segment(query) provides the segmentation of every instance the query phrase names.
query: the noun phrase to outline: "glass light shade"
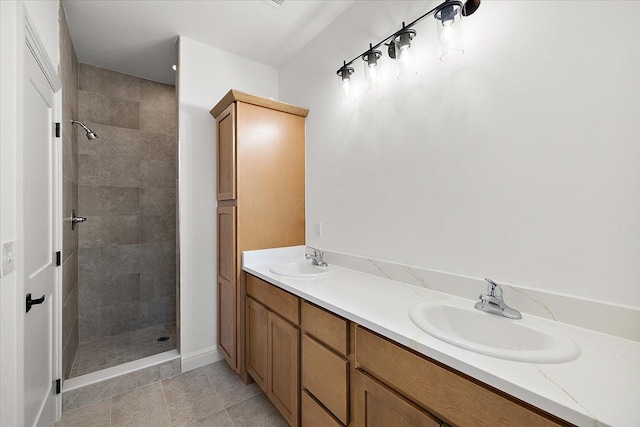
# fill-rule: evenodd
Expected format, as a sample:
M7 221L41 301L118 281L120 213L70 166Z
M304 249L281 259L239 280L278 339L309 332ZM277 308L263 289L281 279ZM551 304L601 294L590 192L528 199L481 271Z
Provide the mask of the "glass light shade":
M350 77L354 73L354 69L348 66L345 61L343 66L336 72L339 77L339 84L340 100L341 104L346 104L351 102L355 102L354 92L352 87L352 83Z
M339 81L340 99L341 104L346 104L350 103L355 102L354 94L351 86L351 79L347 76L344 78L340 77Z
M416 61L416 55L415 48L411 50L411 40L415 37L415 33L408 33L408 32L396 37L394 41L395 45L397 72L397 79L403 79L408 76L412 76L417 74Z
M371 51L363 55L364 73L365 74L366 88L367 92L373 93L381 91L383 89L382 82L382 68L379 59L381 55L381 51Z
M458 4L453 4L443 7L434 14L436 20L440 49L440 60L443 61L452 57L462 55L464 51L463 44L462 19L462 7Z

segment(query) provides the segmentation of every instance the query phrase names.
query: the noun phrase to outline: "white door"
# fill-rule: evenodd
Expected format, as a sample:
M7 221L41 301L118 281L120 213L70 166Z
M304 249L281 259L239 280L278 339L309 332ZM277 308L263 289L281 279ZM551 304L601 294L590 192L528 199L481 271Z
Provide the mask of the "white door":
M56 419L56 404L54 378L56 372L55 337L56 289L55 252L54 241L56 182L55 177L54 124L53 119L55 95L44 74L29 50L25 49L24 120L23 163L24 171L24 291L34 299L45 298L42 303L35 305L27 312L25 300L24 347L24 414L25 426L54 426Z

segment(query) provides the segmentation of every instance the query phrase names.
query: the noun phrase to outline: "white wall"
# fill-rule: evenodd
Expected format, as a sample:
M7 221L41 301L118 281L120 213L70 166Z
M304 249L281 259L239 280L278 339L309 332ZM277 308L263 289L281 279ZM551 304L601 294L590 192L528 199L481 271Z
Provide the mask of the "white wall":
M216 141L215 120L208 111L232 88L266 97L276 97L278 92L278 70L181 36L179 43L178 101L179 105L179 166L180 264L180 321L181 333L180 342L184 369L189 370L216 356L216 282L217 278L216 263L216 200L215 153Z
M58 21L59 15L59 0L24 0L24 5L35 27L37 28L38 34L51 61L57 71L59 62L59 25Z
M336 72L343 60L352 58L374 43L437 4L432 1L364 1L355 3L280 71L280 99L310 108L307 127L307 242L322 248L481 278L487 277L512 284L640 308L640 162L640 24L640 2L610 1L573 2L485 1L474 15L464 20L466 53L454 62L438 62L436 30L432 17L418 25L414 47L421 54L418 77L404 81L388 78L386 92L380 96L361 95L357 105L340 106ZM323 222L323 237L314 237L313 223ZM357 63L355 79L363 80L362 64Z
M23 238L22 209L22 169L21 146L23 122L23 57L25 53L24 12L26 8L35 30L45 46L45 50L52 64L56 67L59 61L58 16L58 1L0 1L0 49L2 59L0 65L0 158L0 244L13 241L17 257L14 270L0 278L0 385L0 427L18 426L23 424L23 322L24 287L21 270Z

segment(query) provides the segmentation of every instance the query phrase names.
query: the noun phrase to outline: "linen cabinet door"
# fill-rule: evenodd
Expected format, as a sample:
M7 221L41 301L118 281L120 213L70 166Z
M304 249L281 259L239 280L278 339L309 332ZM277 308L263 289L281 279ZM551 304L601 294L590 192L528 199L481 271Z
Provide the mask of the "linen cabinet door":
M289 424L294 427L299 426L299 348L300 344L299 329L295 327L274 313L269 310L268 315L268 384L267 395Z
M218 346L231 368L235 370L237 366L237 341L236 336L237 305L236 246L236 207L231 206L227 207L218 207L217 212L218 238L218 293L217 315L218 325L217 329L218 341Z
M267 390L268 357L268 347L267 343L268 333L268 310L261 304L247 296L246 301L246 369L262 390Z
M232 102L216 120L217 124L217 201L236 199L236 105Z
M355 410L354 419L356 427L387 427L391 426L414 427L440 427L441 423L436 419L374 379L361 371L355 370Z

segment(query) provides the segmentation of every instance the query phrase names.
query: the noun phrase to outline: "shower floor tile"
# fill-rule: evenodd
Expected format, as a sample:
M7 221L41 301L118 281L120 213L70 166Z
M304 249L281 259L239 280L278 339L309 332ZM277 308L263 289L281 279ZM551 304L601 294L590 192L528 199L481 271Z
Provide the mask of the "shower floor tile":
M93 341L81 343L78 347L71 370L69 378L76 377L167 351L171 350L176 348L176 329L175 322L171 322L103 338ZM170 339L158 343L157 338L166 337Z

